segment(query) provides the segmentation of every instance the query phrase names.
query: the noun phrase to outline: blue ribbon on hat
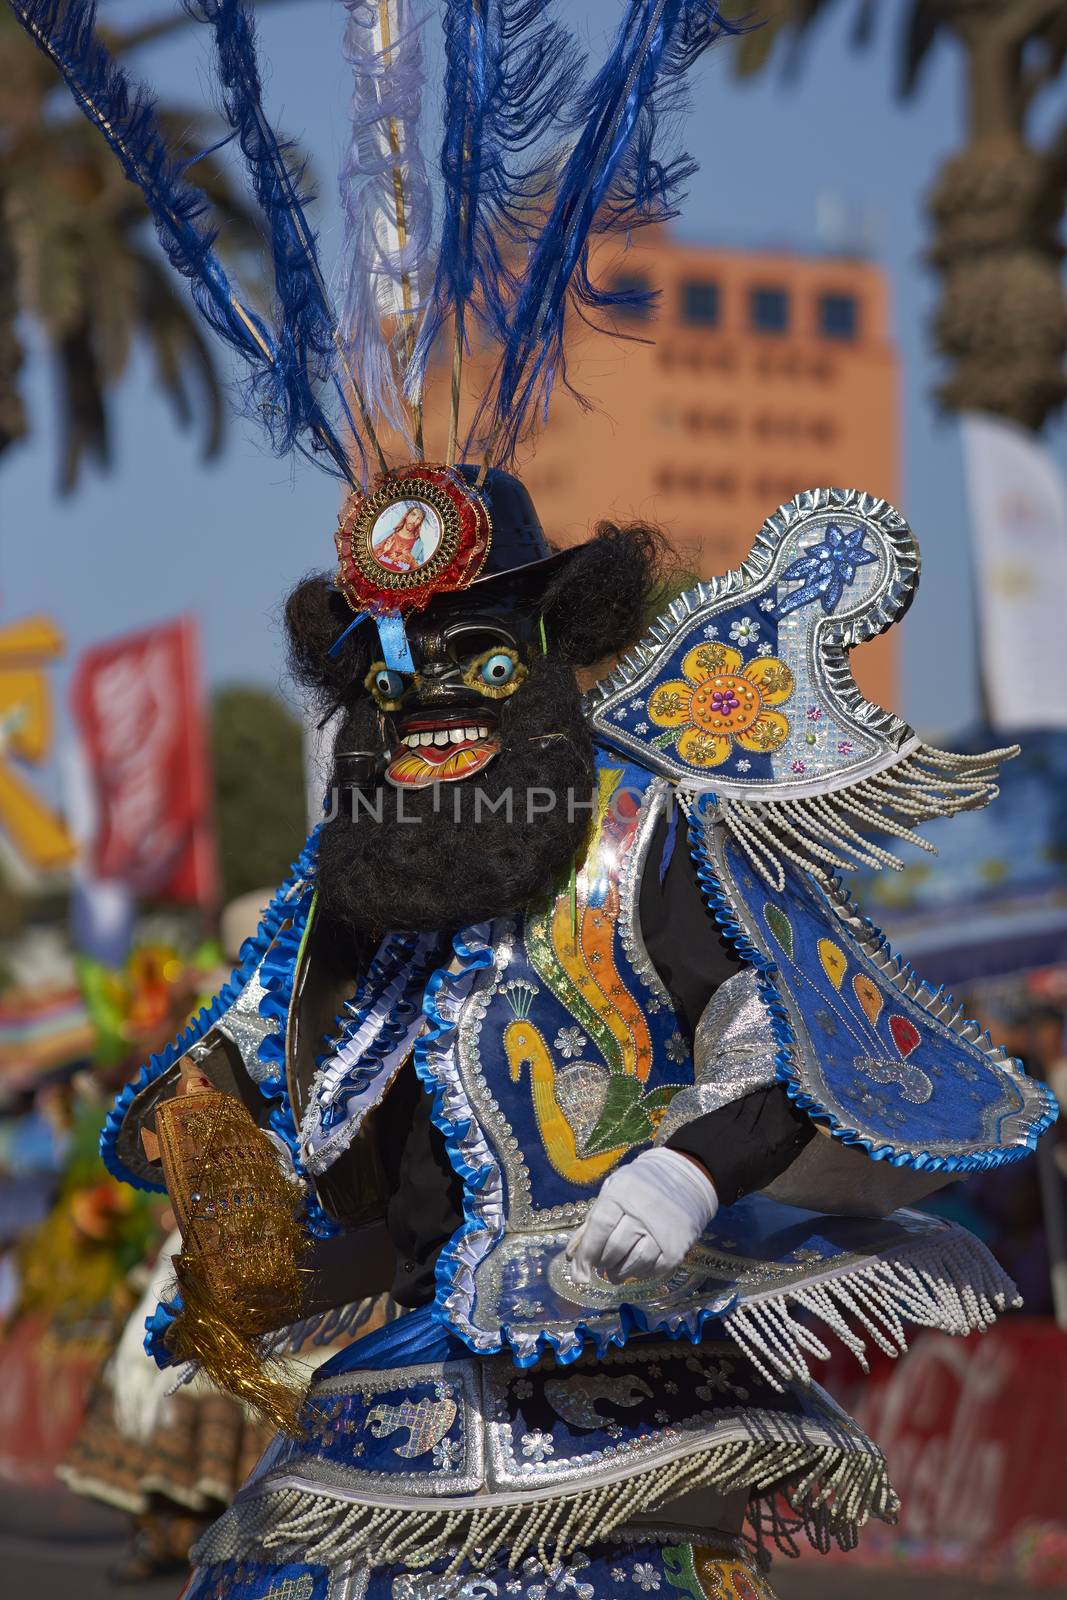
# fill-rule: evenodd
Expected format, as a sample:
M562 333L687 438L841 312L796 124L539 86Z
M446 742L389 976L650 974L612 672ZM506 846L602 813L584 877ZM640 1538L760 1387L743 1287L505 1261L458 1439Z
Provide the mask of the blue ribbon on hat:
M395 613L374 618L377 627L384 663L390 670L413 675L415 670L402 617ZM326 654L331 658L337 657L347 639L358 626L373 615L365 610L356 615L348 626L329 648Z
M384 662L388 669L413 676L415 669L402 617L398 612L375 617Z

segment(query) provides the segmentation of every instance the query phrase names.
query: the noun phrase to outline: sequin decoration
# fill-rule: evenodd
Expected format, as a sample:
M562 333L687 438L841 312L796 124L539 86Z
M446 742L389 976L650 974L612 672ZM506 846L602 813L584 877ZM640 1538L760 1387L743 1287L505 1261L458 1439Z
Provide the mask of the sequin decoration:
M918 554L913 535L893 507L875 497L852 491L817 490L801 494L768 517L741 568L680 594L618 668L590 693L593 729L611 747L678 781L714 791L718 800L807 798L869 777L873 763L891 763L910 731L899 719L866 701L848 671L845 650L881 631L903 610L917 579Z
M681 661L682 679L658 683L648 700L648 714L653 724L670 731L662 737L665 743L674 743L680 758L690 766L703 769L721 766L729 757L735 741L742 749L763 755L782 747L789 734L789 721L776 707L790 699L795 685L790 667L774 656L759 656L744 666L741 652L729 646L709 642L690 649Z
M902 1159L901 1164L964 1171L1012 1160L1033 1146L1051 1110L1043 1087L1030 1080L971 1023L946 992L923 982L896 957L833 881L820 884L791 866L780 891L756 883L748 859L715 824L703 830L700 845L729 910L768 963L767 987L782 1007L790 1043L780 1071L804 1104L826 1119L834 1132L873 1151ZM786 917L793 930L793 955L786 960L776 931ZM960 1069L967 1073L973 1092L961 1091Z
M640 818L622 768L608 767L600 771L594 831L571 898L566 892L527 922L525 944L530 963L545 986L575 1020L546 1035L514 1005L510 987L501 990L515 1018L504 1027L502 1043L513 1084L528 1081L539 1136L552 1170L571 1184L597 1186L631 1148L650 1141L680 1083L648 1085L654 1066L653 1031L626 967L625 947L620 938L621 899L618 868L633 844ZM683 1045L664 1052L683 1078L687 1052ZM573 1058L587 1047L602 1061Z
M783 617L818 600L825 615L832 613L840 602L845 589L854 583L859 569L878 561L877 554L866 547L863 526L843 527L832 521L826 525L821 541L784 569L781 581L797 580L801 586L789 594L778 606L778 616Z
M416 1402L406 1400L399 1405L380 1404L372 1408L367 1414L367 1425L375 1438L382 1439L405 1427L409 1433L408 1441L394 1446L395 1454L405 1458L412 1458L431 1452L444 1438L453 1424L457 1414L457 1402L448 1396L435 1399L423 1398Z
M833 985L834 989L839 991L847 968L847 960L840 946L830 939L823 938L818 941L818 954L821 966Z
M873 1024L877 1023L884 1005L884 998L878 987L865 974L857 973L852 980L853 991L869 1021Z
M583 1429L600 1428L612 1420L597 1409L597 1401L603 1401L625 1408L637 1407L643 1398L653 1399L653 1391L643 1379L634 1377L613 1378L599 1374L562 1379L551 1379L545 1382L544 1395L553 1410L569 1425Z
M297 1563L275 1565L253 1560L232 1560L196 1570L178 1600L330 1600L335 1591L328 1566Z
M610 1075L604 1066L586 1061L578 1061L557 1070L555 1080L558 1103L578 1142L579 1147L583 1146L603 1112L608 1090Z
M767 923L774 937L790 960L793 960L794 946L793 931L788 918L783 911L772 903L768 902L763 909Z
M894 1013L889 1019L888 1024L890 1033L902 1059L906 1060L922 1041L922 1035L913 1023L908 1018Z
M286 1578L280 1584L272 1586L263 1596L263 1600L312 1600L314 1592L314 1581L310 1574L305 1573L296 1578Z
M666 1547L662 1553L663 1568L671 1588L681 1591L693 1600L775 1600L773 1593L765 1581L746 1560L733 1551L698 1545Z
M921 1105L929 1101L933 1094L933 1083L930 1077L918 1067L905 1061L896 1062L859 1055L855 1060L856 1069L877 1084L895 1086L910 1104Z

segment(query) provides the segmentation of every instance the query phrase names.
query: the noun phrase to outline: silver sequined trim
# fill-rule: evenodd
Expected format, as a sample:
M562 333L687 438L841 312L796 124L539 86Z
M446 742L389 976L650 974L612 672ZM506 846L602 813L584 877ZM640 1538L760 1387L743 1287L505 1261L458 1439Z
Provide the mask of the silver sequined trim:
M710 1000L698 1022L694 1044L695 1084L676 1093L658 1129L654 1143L662 1146L685 1125L776 1081L776 1043L767 1010L760 996L756 971L747 968L726 979Z
M214 1025L214 1031L223 1034L237 1047L246 1070L253 1080L260 1084L275 1068L266 1066L260 1061L258 1052L261 1044L269 1035L278 1031L277 1022L272 1018L263 1018L259 1012L259 1005L267 993L260 979L261 963L252 974L233 1003L218 1019Z
M652 994L645 1008L649 1012L674 1006L669 993L646 950L640 925L639 908L640 887L652 837L665 805L671 803L671 785L661 777L651 784L643 797L635 836L621 866L619 876L620 912L618 928L623 947L633 969Z
M733 1345L706 1341L698 1348L670 1341L642 1348L642 1368L676 1375L692 1396L692 1409L681 1420L648 1429L637 1436L611 1443L598 1431L584 1452L574 1448L559 1461L529 1433L516 1440L512 1416L516 1386L530 1381L507 1356L428 1364L386 1372L363 1369L315 1383L310 1398L320 1404L347 1394L387 1395L400 1404L410 1388L433 1382L447 1385L456 1399L463 1460L453 1469L375 1472L298 1450L260 1474L238 1497L226 1519L240 1524L246 1507L264 1495L286 1488L314 1498L416 1509L431 1501L441 1510L471 1505L518 1504L530 1497L553 1498L628 1478L715 1448L729 1449L733 1444L803 1439L849 1449L864 1457L878 1454L874 1446L823 1390L813 1387L806 1394L807 1415L752 1407L746 1385L751 1368ZM634 1367L633 1352L612 1351L558 1371L553 1410L570 1409L562 1394L573 1389L575 1405L587 1402L594 1377L603 1380L618 1363Z

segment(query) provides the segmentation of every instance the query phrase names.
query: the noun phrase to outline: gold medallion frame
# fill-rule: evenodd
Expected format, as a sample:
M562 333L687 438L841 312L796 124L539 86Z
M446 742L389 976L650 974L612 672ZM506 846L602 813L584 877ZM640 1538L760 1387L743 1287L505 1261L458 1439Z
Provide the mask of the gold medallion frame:
M458 552L461 534L460 517L454 502L444 490L423 478L391 480L365 498L350 521L342 518L341 533L348 531L350 553L353 564L368 582L386 591L402 592L425 587L442 574L454 561ZM431 507L440 519L441 537L437 548L427 561L413 572L401 573L393 572L378 561L371 544L372 531L380 516L392 505L404 501L419 501Z

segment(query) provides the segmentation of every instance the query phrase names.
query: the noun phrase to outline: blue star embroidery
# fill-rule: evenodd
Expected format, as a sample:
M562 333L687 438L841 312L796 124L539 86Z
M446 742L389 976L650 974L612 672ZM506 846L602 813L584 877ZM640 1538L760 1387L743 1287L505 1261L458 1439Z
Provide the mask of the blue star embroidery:
M876 554L863 548L864 529L860 526L846 530L832 523L827 526L822 542L785 569L781 576L782 580L801 580L803 586L784 599L778 607L778 616L782 617L818 599L825 613L830 614L840 601L845 588L854 582L858 568L877 560Z

